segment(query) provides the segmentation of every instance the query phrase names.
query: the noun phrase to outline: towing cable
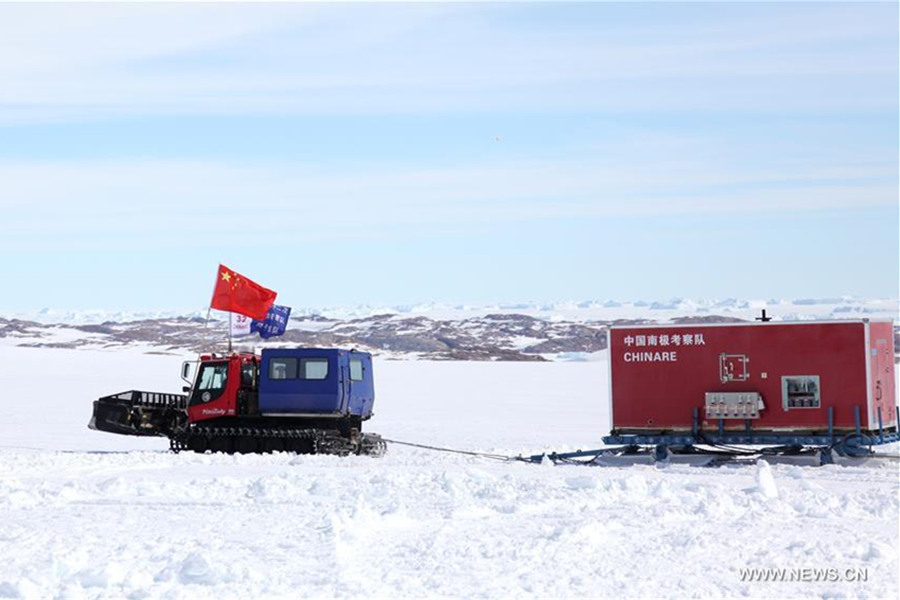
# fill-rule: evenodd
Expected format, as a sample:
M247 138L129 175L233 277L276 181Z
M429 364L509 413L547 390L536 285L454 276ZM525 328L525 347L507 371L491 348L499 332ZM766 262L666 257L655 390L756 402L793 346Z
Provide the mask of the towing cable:
M500 454L460 450L456 449L428 445L382 438L383 441L392 444L407 446L439 452L458 454L485 458L507 462L521 461L526 460L522 457L518 457Z

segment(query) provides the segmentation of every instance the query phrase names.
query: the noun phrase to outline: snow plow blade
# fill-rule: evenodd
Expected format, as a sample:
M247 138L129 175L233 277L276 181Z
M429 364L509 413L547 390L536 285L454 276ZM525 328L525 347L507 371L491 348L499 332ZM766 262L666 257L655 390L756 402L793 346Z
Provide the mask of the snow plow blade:
M147 436L168 436L186 421L186 409L187 397L179 394L157 393L134 390L100 398L94 402L93 415L87 427L95 430L124 435Z

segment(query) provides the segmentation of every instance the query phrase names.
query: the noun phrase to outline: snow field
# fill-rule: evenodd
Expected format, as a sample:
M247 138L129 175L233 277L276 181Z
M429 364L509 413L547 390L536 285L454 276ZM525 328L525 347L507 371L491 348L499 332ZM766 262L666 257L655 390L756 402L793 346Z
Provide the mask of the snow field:
M91 401L97 396L133 388L178 391L180 357L46 349L0 348L3 424L0 428L0 597L44 598L401 597L755 597L897 598L898 592L898 463L880 459L861 466L801 467L774 463L706 469L681 465L589 468L503 463L392 445L384 458L275 455L242 456L170 454L165 440L122 437L87 430ZM369 428L390 438L510 454L595 447L606 430L606 363L442 363L379 361L376 365L376 415ZM868 569L867 582L741 582L739 569L748 567Z

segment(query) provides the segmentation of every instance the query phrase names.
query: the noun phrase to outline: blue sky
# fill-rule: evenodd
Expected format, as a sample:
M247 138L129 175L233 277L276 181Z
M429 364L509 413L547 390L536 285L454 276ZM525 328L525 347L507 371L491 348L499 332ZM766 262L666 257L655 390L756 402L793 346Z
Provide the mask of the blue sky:
M0 5L0 278L11 291L0 297L0 310L193 307L206 304L219 261L280 292L280 301L295 306L590 299L857 296L898 297L898 9L896 3L270 4L167 4Z

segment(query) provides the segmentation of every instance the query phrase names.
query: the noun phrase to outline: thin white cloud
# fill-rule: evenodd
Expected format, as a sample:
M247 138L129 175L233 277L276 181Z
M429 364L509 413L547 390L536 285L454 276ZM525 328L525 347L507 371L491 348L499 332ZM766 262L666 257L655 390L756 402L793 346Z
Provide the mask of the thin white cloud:
M732 213L769 213L866 207L890 207L896 204L896 166L877 162L851 167L825 163L797 164L787 171L770 166L736 168L726 162L706 161L704 156L653 156L643 164L626 155L573 161L536 160L435 169L365 167L336 171L295 164L257 164L198 161L93 161L0 163L0 212L0 251L40 248L195 246L209 244L206 235L237 239L253 231L265 231L264 242L334 237L354 237L443 227L567 218Z
M709 18L666 20L652 2L610 11L608 21L600 5L596 27L559 31L530 21L513 26L504 16L528 10L524 6L412 5L235 4L213 5L154 4L0 5L0 124L9 123L140 114L354 113L419 112L455 110L567 109L615 110L658 109L820 110L886 108L897 105L896 22L877 18L879 10L890 17L891 6L816 5L731 7L723 18L711 4ZM623 9L632 17L620 22Z

